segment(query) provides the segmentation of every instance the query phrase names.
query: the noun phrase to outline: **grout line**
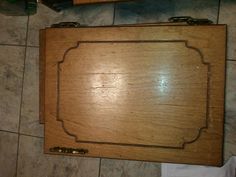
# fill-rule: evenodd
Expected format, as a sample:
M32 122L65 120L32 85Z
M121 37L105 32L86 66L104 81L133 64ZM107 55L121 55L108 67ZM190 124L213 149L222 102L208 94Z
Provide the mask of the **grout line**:
M14 177L17 177L18 175L18 171L17 173L18 169L18 162L19 156L18 158L19 154L19 146L20 140L20 136L18 133L18 140L17 145L17 149L16 162L15 175Z
M37 138L43 138L45 137L35 135L31 135L23 133L19 133L7 130L0 130L0 132L10 133L19 135L22 136L20 135L25 136L27 136Z
M220 12L221 4L221 0L218 0L218 5L217 18L217 24L219 24L219 20Z
M24 56L23 69L22 80L21 93L21 97L19 114L18 129L18 141L17 150L16 163L15 176L17 177L18 163L19 150L20 136L19 131L20 133L21 117L21 113L23 100L23 96L24 82L25 70L25 66L27 54L27 49L28 33L29 20L29 16L28 14L27 22L26 37L25 41L26 39L25 51Z
M13 134L19 134L17 132L6 130L0 130L0 132L12 133Z
M39 48L39 46L27 45L27 47L35 48Z
M9 46L22 47L26 47L39 48L39 46L30 45L26 45L25 43L25 45L17 44L1 44L0 42L0 46Z
M29 135L24 133L19 133L20 136L27 136L37 138L43 139L45 137L33 135Z
M101 173L101 157L99 161L99 166L98 177L100 177Z
M114 5L113 10L114 8L113 13L113 20L112 25L116 24L115 23L116 13L116 2L114 2Z
M26 47L26 45L16 44L0 44L0 46L9 46L22 47Z
M236 59L226 59L226 61L236 61Z

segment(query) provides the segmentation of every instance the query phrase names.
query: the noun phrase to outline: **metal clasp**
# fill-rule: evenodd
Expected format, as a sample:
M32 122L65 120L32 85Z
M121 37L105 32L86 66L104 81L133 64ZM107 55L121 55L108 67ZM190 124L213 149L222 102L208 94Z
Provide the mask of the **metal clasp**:
M88 153L88 150L86 149L78 148L74 148L60 147L52 147L54 148L50 148L49 151L52 152L60 153L75 154L84 154Z
M189 16L179 16L175 17L172 17L168 19L170 23L171 22L176 23L181 22L185 22L190 25L208 25L214 23L211 20L207 19L205 19L193 18Z

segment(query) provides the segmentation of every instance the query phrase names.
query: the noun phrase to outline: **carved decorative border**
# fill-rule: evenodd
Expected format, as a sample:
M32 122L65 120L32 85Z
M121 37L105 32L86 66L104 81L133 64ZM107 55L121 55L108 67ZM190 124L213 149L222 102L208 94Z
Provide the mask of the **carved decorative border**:
M209 90L210 86L210 82L211 64L205 61L204 62L204 57L200 49L197 48L189 45L187 40L137 40L139 41L133 40L130 40L126 41L78 41L76 46L71 47L66 50L61 61L57 62L57 104L56 115L57 121L60 121L62 125L64 132L70 136L74 137L76 142L81 143L105 144L110 145L131 146L141 147L160 148L180 149L184 149L186 144L190 144L193 143L198 140L198 139L201 135L203 131L203 130L208 128L209 110L209 103L210 95ZM61 109L59 108L60 104L60 65L64 63L67 54L72 50L79 48L80 44L85 43L158 43L173 42L181 42L185 44L185 47L195 51L200 55L201 61L202 64L207 66L207 83L206 104L206 117L205 124L204 126L199 128L196 136L192 140L188 141L183 140L183 141L182 145L178 147L174 146L150 145L136 144L113 143L111 142L101 142L87 141L83 141L79 140L76 134L71 133L66 129L64 120L60 118L59 110Z

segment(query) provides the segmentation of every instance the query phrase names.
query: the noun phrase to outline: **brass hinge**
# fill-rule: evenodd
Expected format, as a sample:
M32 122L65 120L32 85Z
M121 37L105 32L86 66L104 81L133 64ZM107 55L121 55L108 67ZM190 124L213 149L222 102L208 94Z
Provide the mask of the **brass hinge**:
M88 150L86 149L78 148L74 148L60 147L52 147L54 148L50 148L49 151L52 152L60 153L75 154L82 154L80 155L88 153Z
M191 18L193 17L187 16L178 16L176 17L172 17L168 19L169 23L186 23L190 25L209 25L213 23L211 20L207 19ZM55 24L51 25L51 28L75 28L84 27L84 24L83 27L80 23L76 22L62 22Z
M191 18L193 17L187 16L179 16L175 17L172 17L168 19L170 23L171 22L175 23L184 22L185 22L190 25L208 25L214 23L211 20L207 19Z

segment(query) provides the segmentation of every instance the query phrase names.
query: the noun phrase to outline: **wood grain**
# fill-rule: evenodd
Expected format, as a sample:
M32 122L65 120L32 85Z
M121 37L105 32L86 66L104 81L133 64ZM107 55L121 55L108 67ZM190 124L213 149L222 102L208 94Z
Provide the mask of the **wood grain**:
M208 65L202 61L201 55L198 51L188 47L186 41L167 41L117 42L100 42L95 43L81 42L78 47L70 50L66 55L64 59L59 65L59 101L58 118L63 122L66 129L71 134L75 135L78 141L122 144L152 146L181 147L186 143L195 140L199 133L199 129L206 126L207 116L207 101Z
M70 29L45 29L46 46L45 55L46 62L45 75L45 153L52 153L48 149L58 146L65 147L84 148L90 150L85 156L129 159L168 162L214 165L221 165L222 159L223 117L224 103L225 39L226 31L224 25L212 25L208 26L183 26L105 27ZM143 42L123 44L128 41L169 41L167 42ZM182 43L177 41L187 41L187 45L194 48L193 50ZM168 78L166 83L162 78L164 72ZM192 138L199 132L197 139ZM190 141L181 146L185 140ZM161 93L161 86L165 89ZM203 63L209 63L210 71L208 65Z

